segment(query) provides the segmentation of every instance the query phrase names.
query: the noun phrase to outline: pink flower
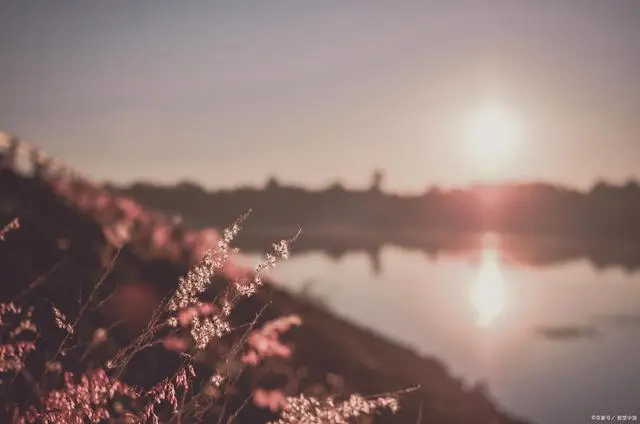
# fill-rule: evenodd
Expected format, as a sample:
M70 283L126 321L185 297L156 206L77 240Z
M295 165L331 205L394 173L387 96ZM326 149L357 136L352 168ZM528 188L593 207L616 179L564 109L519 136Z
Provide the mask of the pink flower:
M267 408L273 412L276 412L283 409L287 406L287 402L286 398L284 394L281 390L267 390L259 388L255 390L253 394L254 404L261 408Z
M116 204L118 208L124 215L128 219L132 220L136 218L143 213L142 208L137 202L130 198L126 197L117 197Z
M250 350L250 351L243 355L242 359L241 359L243 363L248 364L246 365L254 366L258 365L260 361L260 357L254 350Z
M98 195L94 202L94 207L96 211L101 211L107 207L110 204L111 200L110 196L104 193L100 193L102 194Z
M153 228L152 237L152 244L154 248L158 248L162 247L167 244L170 239L171 231L171 227L167 225L158 225Z
M282 317L266 323L262 329L253 331L249 336L247 342L249 350L242 358L242 362L248 365L253 366L257 365L262 358L275 357L289 358L292 353L291 348L283 344L279 340L279 335L289 330L293 326L301 325L301 319L295 315Z
M188 346L187 341L183 338L176 336L167 336L163 341L163 346L168 350L178 352L183 352L187 350Z

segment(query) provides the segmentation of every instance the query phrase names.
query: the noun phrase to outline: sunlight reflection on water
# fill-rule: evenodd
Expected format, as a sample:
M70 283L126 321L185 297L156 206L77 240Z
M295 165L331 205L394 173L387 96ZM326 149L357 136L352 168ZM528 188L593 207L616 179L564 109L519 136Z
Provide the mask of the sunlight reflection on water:
M443 360L452 374L469 384L481 381L487 384L492 397L505 409L540 424L550 423L581 424L588 421L593 413L637 414L640 410L640 369L636 357L640 347L638 312L640 308L640 273L631 273L618 269L598 270L583 258L546 265L529 265L518 262L518 252L513 250L503 236L486 234L479 243L473 243L458 252L434 255L393 245L383 246L379 253L380 270L376 272L366 251L346 251L338 259L322 252L294 253L293 257L272 270L277 282L331 310L343 318L378 332L425 355L433 355ZM247 264L254 264L261 256L246 256ZM547 243L540 252L554 252L554 245Z
M488 233L483 238L483 243L482 258L477 277L471 286L471 298L473 306L477 313L477 324L481 327L487 327L505 309L506 303L506 287L500 267L499 251L496 245L496 239L494 234Z

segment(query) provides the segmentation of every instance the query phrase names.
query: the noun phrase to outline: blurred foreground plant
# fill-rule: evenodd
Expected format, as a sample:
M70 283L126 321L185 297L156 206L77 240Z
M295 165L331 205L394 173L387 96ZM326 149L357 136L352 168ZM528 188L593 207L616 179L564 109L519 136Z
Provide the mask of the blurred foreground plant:
M62 358L68 352L83 346L77 343L80 324L88 305L83 306L75 320L69 321L63 311L54 306L48 311L51 321L64 335L56 354L37 358L40 362L29 363L30 355L38 348L38 342L49 335L40 333L32 320L33 309L13 302L0 304L0 389L7 395L7 411L16 423L56 423L115 422L138 423L220 421L233 422L249 399L239 405L235 411L229 411L229 397L239 391L234 387L245 369L258 366L269 357L290 358L292 348L281 342L280 337L292 327L302 325L301 319L294 315L274 319L257 328L258 317L247 325L234 327L231 316L240 301L253 295L264 285L264 276L268 270L289 256L289 245L295 238L278 242L249 275L240 277L226 284L211 301L204 300L212 288L213 280L237 251L231 244L248 216L244 215L223 232L223 236L184 277L180 278L174 292L157 307L147 325L127 346L117 349L113 355L102 363L89 363L85 371L77 373L65 370ZM258 388L253 391L252 401L258 407L282 413L276 423L347 423L386 409L394 412L398 407L397 393L370 398L354 395L344 401L327 398L319 399L303 395L293 397L285 395L282 391ZM136 354L158 346L178 354L180 363L172 374L148 388L130 386L122 379ZM31 392L31 397L25 402L8 400L10 392L18 377L25 381ZM109 330L96 327L82 359L95 347L106 343ZM222 349L222 341L234 333L240 333L228 349ZM2 229L0 239L19 225L16 219ZM97 295L101 279L89 297L89 303Z

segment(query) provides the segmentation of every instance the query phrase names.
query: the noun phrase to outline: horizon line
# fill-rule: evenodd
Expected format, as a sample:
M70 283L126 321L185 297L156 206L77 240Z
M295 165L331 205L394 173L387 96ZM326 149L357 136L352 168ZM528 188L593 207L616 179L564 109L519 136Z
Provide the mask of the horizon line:
M632 183L640 186L640 175L635 175L618 182L604 177L598 177L588 186L584 188L550 180L520 179L508 179L496 181L486 181L478 180L467 183L458 183L444 184L434 183L425 185L425 189L421 191L413 190L403 190L381 187L380 193L390 195L423 195L435 190L446 192L451 192L459 190L468 191L485 188L499 188L533 186L544 186L567 190L583 194L589 193L600 184L604 184L613 188L620 188ZM170 181L154 180L144 178L130 180L126 182L117 182L110 180L100 180L102 184L119 188L129 188L135 185L146 185L165 188L176 187L180 185L187 184L198 186L208 193L224 191L232 191L243 189L265 190L273 176L266 178L263 183L242 182L232 185L209 186L196 179L184 177ZM344 180L336 179L327 181L324 185L314 184L306 184L289 180L282 180L275 176L279 188L288 189L293 188L311 191L324 191L339 183L345 191L360 192L366 192L372 190L372 185L349 184Z

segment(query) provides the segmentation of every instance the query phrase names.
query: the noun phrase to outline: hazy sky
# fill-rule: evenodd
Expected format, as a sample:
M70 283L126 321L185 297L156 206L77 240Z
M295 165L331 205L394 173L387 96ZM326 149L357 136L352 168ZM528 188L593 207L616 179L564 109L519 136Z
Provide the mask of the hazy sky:
M341 177L350 185L367 185L374 167L385 169L389 189L422 190L429 184L464 184L489 177L480 163L492 154L470 153L462 135L471 116L489 101L499 104L525 129L510 158L495 165L491 178L537 179L585 187L601 176L617 182L640 172L640 0L424 1L160 1L33 1L21 0L0 2L0 128L30 140L94 178L127 181L135 179L171 181L188 178L213 187L242 183L261 184L274 173L284 181L321 187Z

